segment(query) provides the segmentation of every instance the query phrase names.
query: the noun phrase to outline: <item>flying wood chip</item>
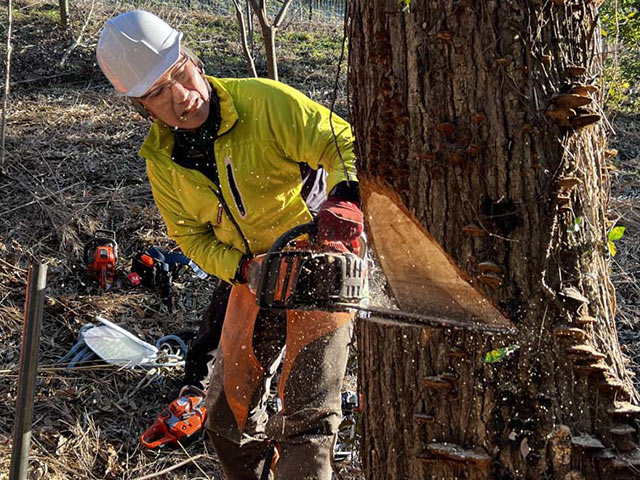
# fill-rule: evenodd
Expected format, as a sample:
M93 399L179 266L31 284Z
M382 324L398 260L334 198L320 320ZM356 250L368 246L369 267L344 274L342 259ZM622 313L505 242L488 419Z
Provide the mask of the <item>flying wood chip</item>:
M465 322L477 322L494 326L513 327L512 323L494 306L491 300L471 285L469 277L457 267L453 260L405 207L397 193L382 180L372 180L365 177L361 178L360 187L366 217L368 236L398 304L403 311L448 318Z

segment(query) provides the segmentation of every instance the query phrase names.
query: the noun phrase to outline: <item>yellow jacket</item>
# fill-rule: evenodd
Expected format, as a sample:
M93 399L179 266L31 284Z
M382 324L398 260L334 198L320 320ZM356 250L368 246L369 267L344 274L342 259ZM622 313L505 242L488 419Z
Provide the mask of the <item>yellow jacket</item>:
M298 163L306 163L315 170L321 166L328 172L327 192L343 180L356 181L352 131L349 124L334 113L331 117L335 140L329 118L330 111L292 88L269 79L221 79L206 77L217 93L220 103L221 122L214 145L214 150L220 185L215 184L201 172L180 166L171 159L175 137L170 128L156 120L140 150L140 155L146 159L147 170L155 201L166 223L169 235L179 244L184 253L209 273L229 282L233 280L243 254L257 255L266 252L279 236L296 225L311 221L311 215L301 195L302 182ZM336 142L340 149L342 160L336 148Z

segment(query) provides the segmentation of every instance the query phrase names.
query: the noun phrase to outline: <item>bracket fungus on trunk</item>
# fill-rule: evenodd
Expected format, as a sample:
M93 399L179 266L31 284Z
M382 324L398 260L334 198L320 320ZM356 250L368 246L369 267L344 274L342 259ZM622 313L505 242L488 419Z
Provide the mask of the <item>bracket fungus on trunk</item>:
M414 413L413 417L415 422L419 424L426 425L434 424L435 422L435 418L434 416L422 413Z
M585 96L576 94L561 94L553 98L553 102L560 107L565 108L573 109L587 105L592 104L592 100L589 96Z
M430 376L422 379L421 383L423 387L427 388L441 391L446 392L452 389L453 383L448 379L441 376Z
M579 447L585 449L604 449L605 445L598 439L590 435L586 434L582 434L580 435L571 437L571 444Z
M473 224L470 224L463 227L462 228L462 233L467 236L474 237L482 237L486 235L487 234L486 230L477 225Z
M564 326L556 327L553 332L555 336L561 339L566 339L573 340L578 342L582 342L588 338L587 332L581 329L574 327Z
M567 353L570 357L575 358L587 359L597 361L606 358L606 355L602 353L595 350L592 346L585 344L581 344L572 346L567 349Z
M567 67L567 73L568 73L570 77L575 78L585 75L587 73L587 69L585 67L581 66L572 65Z
M575 319L575 321L578 325L583 326L593 325L594 324L598 322L597 318L590 316L580 316Z
M454 462L464 464L471 464L479 468L487 468L490 466L492 459L483 448L467 449L452 443L431 443L426 445L425 451L417 456L424 462L432 462L437 460Z

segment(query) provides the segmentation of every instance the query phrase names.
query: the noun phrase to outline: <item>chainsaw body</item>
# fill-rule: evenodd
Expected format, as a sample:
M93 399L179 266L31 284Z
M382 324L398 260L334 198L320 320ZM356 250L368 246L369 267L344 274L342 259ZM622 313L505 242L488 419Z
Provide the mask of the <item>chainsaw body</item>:
M98 281L103 290L108 290L113 284L116 270L117 256L117 245L115 232L108 230L96 230L94 238L85 245L84 254L84 260L87 265L89 273Z
M204 405L205 393L193 386L184 386L181 391L179 397L171 402L166 408L161 411L156 420L144 433L140 438L142 444L146 447L152 449L167 444L175 445L191 438L202 429L206 420L206 409Z
M183 267L188 267L198 278L205 279L209 276L207 273L201 270L195 262L180 252L173 252L163 248L154 246L143 252L136 254L132 261L131 272L127 277L134 286L141 285L151 289L160 290L163 302L172 311L172 281L177 278Z
M331 251L316 243L317 226L314 222L296 227L283 235L276 241L269 251L250 272L250 284L255 286L257 303L260 308L276 309L315 310L332 311L345 310L344 304L358 305L366 295L367 264L365 257L366 246L361 236L358 255L349 251L339 252ZM308 242L302 242L303 248L295 244L290 246L291 242L306 234L310 237Z

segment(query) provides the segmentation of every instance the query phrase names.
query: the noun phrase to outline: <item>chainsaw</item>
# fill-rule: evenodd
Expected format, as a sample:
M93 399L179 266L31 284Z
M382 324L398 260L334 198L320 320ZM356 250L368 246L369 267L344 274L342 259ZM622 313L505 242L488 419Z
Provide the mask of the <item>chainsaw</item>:
M128 276L129 281L135 286L141 285L154 290L160 290L163 302L171 312L173 307L172 294L172 282L177 278L183 267L188 267L198 278L203 279L208 278L208 274L201 269L194 261L179 252L170 251L161 247L153 246L148 249L135 255L132 261L131 272Z
M93 238L85 245L84 252L84 260L88 268L89 273L98 281L102 289L107 290L113 285L115 276L117 257L117 245L115 232L108 230L97 230Z
M187 385L182 388L178 398L172 401L166 408L161 411L156 420L140 437L142 445L151 449L167 444L175 446L179 443L182 444L195 438L204 425L207 415L206 409L204 405L205 393L196 387Z
M286 309L301 310L319 310L333 312L356 312L359 319L385 325L424 328L440 328L477 331L489 334L511 332L510 328L500 325L489 324L471 316L467 319L451 318L444 315L428 315L369 305L367 276L366 239L364 235L359 238L355 248L346 248L341 251L333 251L317 241L317 224L313 222L294 227L276 240L268 252L250 264L249 287L256 295L257 305L261 308L276 310Z

